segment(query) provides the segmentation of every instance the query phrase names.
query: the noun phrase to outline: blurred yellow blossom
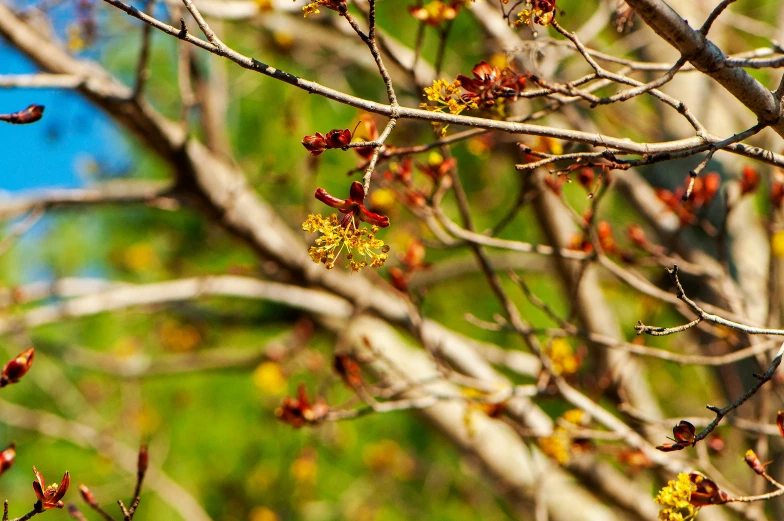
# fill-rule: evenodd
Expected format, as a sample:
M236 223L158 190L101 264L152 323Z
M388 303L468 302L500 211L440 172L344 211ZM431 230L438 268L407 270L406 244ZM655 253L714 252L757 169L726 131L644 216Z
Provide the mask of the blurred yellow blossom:
M564 338L556 338L550 344L545 347L545 353L551 360L553 371L556 375L560 375L567 376L575 373L579 370L580 363L579 359L575 355L572 347Z
M556 427L550 436L539 438L539 444L542 452L555 460L561 465L565 465L570 460L570 452L571 440L566 430L562 427Z
M784 230L780 230L773 233L771 240L771 247L772 251L775 256L780 258L784 258Z
M193 351L201 343L202 339L201 333L195 326L189 325L181 325L176 320L170 319L166 319L161 325L158 331L159 339L163 347L170 351L180 353Z
M251 512L249 517L249 521L279 521L279 516L273 511L266 507L255 507Z
M375 473L385 473L390 474L399 480L404 481L412 479L415 468L415 461L393 440L385 439L368 445L363 448L363 459L368 467Z
M577 409L574 409L567 411L562 415L562 419L566 422L576 425L582 425L585 415L584 411Z
M266 394L277 395L284 395L287 389L287 381L278 363L267 361L262 363L255 369L252 377L254 383L259 390Z

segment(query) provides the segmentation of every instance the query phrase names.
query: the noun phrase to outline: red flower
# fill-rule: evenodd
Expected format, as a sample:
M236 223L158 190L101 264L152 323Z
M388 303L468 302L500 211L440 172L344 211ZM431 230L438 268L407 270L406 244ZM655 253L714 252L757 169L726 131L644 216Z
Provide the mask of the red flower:
M675 443L671 444L665 444L655 447L659 450L665 452L678 451L695 444L696 430L693 424L682 419L673 429L673 435Z
M368 211L364 205L365 193L362 184L355 180L350 187L350 194L348 199L340 199L330 195L324 188L318 188L315 193L315 197L320 201L346 215L340 223L344 226L356 226L353 220L355 218L373 225L384 228L389 226L389 221L388 217Z
M771 183L770 197L772 204L779 209L784 201L784 184L781 180L775 179Z
M497 67L489 65L486 61L482 61L472 69L473 79L463 75L458 75L456 79L460 82L461 87L470 93L463 96L466 100L474 98L479 98L484 106L492 106L494 103L494 91L498 84L500 77L500 73Z
M333 364L334 368L346 384L353 389L361 388L364 384L360 365L357 362L352 356L345 354L336 354L334 357Z
M487 108L493 106L497 97L512 97L516 98L525 87L527 79L531 74L519 74L507 67L501 71L496 67L489 64L485 61L481 61L471 71L474 77L470 78L464 75L458 75L456 79L460 82L461 87L468 92L462 96L464 101L472 101Z
M70 484L70 477L68 472L66 471L59 486L57 484L53 484L47 487L41 474L33 466L33 470L36 476L36 481L33 482L33 486L38 502L35 507L36 511L41 511L54 508L63 508L64 504L61 500L67 491Z
M28 371L32 364L34 352L34 348L31 348L21 353L7 363L5 365L0 373L0 387L3 387L9 384L18 382Z
M741 190L742 195L756 191L759 186L760 180L759 175L755 169L749 166L745 166L742 172L742 177L740 182Z
M312 404L308 398L306 388L304 383L300 383L299 385L297 398L286 397L281 406L275 412L280 419L296 428L298 428L306 424L317 424L328 414L328 407L324 399L320 397Z
M648 240L642 227L637 224L633 224L628 227L626 231L628 239L639 247L644 248L648 245Z
M350 129L341 130L335 129L328 132L325 136L318 132L313 135L305 136L302 141L303 146L314 156L318 156L327 149L343 148L349 144L352 137Z
M698 507L708 505L722 504L726 502L728 498L727 493L719 489L718 485L712 480L708 478L704 475L696 471L692 471L689 475L690 481L696 486L696 490L692 492L690 502L693 505Z
M587 167L583 167L578 170L577 176L577 180L580 185L587 190L590 191L592 187L594 180L595 176L593 168Z
M7 448L0 453L0 475L4 474L7 471L11 468L15 460L16 453L15 448L15 444L11 443Z
M600 221L597 225L597 233L598 239L603 251L608 254L615 253L617 252L617 246L613 236L612 227L608 221Z

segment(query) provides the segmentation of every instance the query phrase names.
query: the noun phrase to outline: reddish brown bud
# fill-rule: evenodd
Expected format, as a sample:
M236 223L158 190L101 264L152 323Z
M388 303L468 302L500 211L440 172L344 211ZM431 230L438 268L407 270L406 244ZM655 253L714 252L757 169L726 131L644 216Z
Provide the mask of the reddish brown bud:
M310 152L312 156L317 156L324 152L328 148L326 140L324 136L320 133L316 131L315 135L309 135L304 137L302 141L302 145Z
M725 442L723 438L720 434L716 434L708 438L706 442L709 449L711 451L714 453L720 453L724 450L725 446Z
M637 224L632 224L627 229L627 236L631 242L638 246L643 248L648 245L648 241L644 231L642 227Z
M0 121L5 121L14 124L27 124L37 122L42 118L45 107L41 105L34 104L29 106L24 110L9 114L0 114Z
M355 389L363 386L364 382L359 364L350 355L342 354L336 354L333 361L334 368L348 386Z
M7 363L5 365L0 373L0 388L11 383L17 383L28 371L32 364L34 353L34 348L31 347L18 355Z
M656 446L656 449L663 452L670 452L682 450L686 447L677 443L672 443L674 444L663 444L659 446Z
M341 130L335 129L327 133L325 137L326 143L328 148L341 148L350 144L352 136L351 131L348 129Z
M665 444L656 447L659 451L668 452L681 450L695 443L696 428L689 422L682 420L673 429L673 435L675 443L671 444Z
M82 498L86 503L92 507L96 506L98 504L93 494L87 486L83 484L79 484L79 492Z
M777 414L776 424L777 424L780 433L784 438L784 411L778 411Z
M740 179L741 193L743 195L756 191L759 185L760 181L758 172L754 168L747 166L743 168L741 180Z
M705 204L709 203L718 191L721 183L721 178L719 174L714 172L712 172L703 176L703 184L702 188L703 192L703 196Z
M608 221L600 221L597 225L597 233L599 240L599 242L604 252L609 254L617 252L617 246L613 237L612 227Z
M587 190L591 189L595 177L593 169L589 167L584 167L579 170L577 176L577 182Z
M137 470L138 474L143 475L147 470L149 463L149 454L147 444L146 442L142 442L139 450L137 462Z
M689 475L690 481L696 486L696 490L692 492L690 503L695 506L700 506L720 504L724 503L728 500L728 496L724 491L720 490L718 486L715 482L699 472L693 471Z
M765 469L769 462L763 464L753 450L749 449L746 453L744 459L745 463L756 473L760 475L765 474Z
M634 469L646 468L652 466L651 460L639 449L631 449L627 448L622 450L618 454L618 460L622 463L628 465Z
M325 418L329 411L328 407L323 398L319 397L313 402L308 399L306 388L304 383L299 384L297 398L286 397L281 405L275 412L276 416L285 422L297 428L307 424L315 425L319 423Z
M406 274L400 268L396 267L392 267L388 272L391 284L397 289L402 292L407 293L408 291L408 282Z
M771 185L770 196L771 202L775 207L780 208L784 200L784 182L777 179L774 179Z
M696 431L695 427L689 422L682 420L673 429L673 435L677 443L685 445L690 445L694 443Z
M15 448L15 444L11 443L7 448L0 453L0 475L4 474L7 471L11 468L14 463L16 454Z

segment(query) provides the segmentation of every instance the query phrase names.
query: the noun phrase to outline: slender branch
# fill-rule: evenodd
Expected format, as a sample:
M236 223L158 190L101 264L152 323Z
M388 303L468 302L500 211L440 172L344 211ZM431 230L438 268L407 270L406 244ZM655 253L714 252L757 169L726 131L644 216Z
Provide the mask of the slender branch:
M737 0L723 0L717 7L713 9L701 28L700 27L699 31L702 36L706 36L710 30L713 24L718 18L730 5Z
M686 295L678 276L678 266L676 265L671 269L666 269L676 287L677 293L677 298L686 304L698 317L687 324L671 328L648 326L640 322L634 327L638 334L647 334L655 336L663 336L680 332L691 328L704 321L728 327L754 335L763 335L784 336L784 330L779 329L761 328L744 324L726 319L717 315L706 312L698 305Z
M749 389L746 393L724 408L708 405L707 408L716 414L714 420L704 428L701 432L697 434L694 440L694 444L704 439L714 430L726 415L739 407L755 394L763 385L772 379L784 356L784 343L774 357L765 373L761 375L754 375L758 380L756 384Z
M131 99L136 100L141 96L145 83L150 75L150 71L148 65L149 61L152 36L152 27L148 24L144 24L142 28L141 45L138 61L134 87L132 92ZM150 16L152 15L155 3L155 0L147 0L146 14Z

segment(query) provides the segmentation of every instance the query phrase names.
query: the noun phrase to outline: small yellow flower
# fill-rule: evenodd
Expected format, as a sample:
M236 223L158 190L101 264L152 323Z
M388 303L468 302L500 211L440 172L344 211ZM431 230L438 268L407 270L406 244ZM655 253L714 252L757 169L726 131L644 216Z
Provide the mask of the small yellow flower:
M571 346L567 341L561 338L555 338L545 349L545 353L551 360L553 371L556 375L562 375L567 376L576 373L580 366L580 360L575 355Z
M313 0L303 7L304 16L306 17L311 14L319 14L320 12L319 7L325 7L332 10L338 11L345 2L345 0Z
M771 241L771 248L775 256L780 258L784 257L784 230L780 230L773 233Z
M309 216L302 226L303 230L310 233L317 232L321 234L316 240L316 245L311 247L308 252L314 263L323 263L327 269L333 269L339 256L346 250L347 266L356 272L368 266L375 268L383 266L388 257L389 246L375 236L379 229L377 226L359 228L354 225L342 226L334 214L326 218L318 214ZM359 255L362 259L358 260Z
M660 505L666 507L659 512L659 519L662 521L689 521L695 519L700 507L696 507L690 503L692 492L696 491L696 486L690 479L688 473L680 473L677 480L670 480L667 485L661 489L655 499L655 502Z
M552 435L545 437L539 438L539 445L543 453L557 461L559 464L564 465L568 463L570 458L570 454L571 440L565 428L559 426L555 428Z
M469 110L479 108L475 102L463 100L460 89L461 83L457 81L450 83L443 79L439 79L434 81L432 86L424 89L425 97L430 101L435 103L435 105L425 104L420 105L422 108L430 111L443 112L444 109L453 114L459 114L465 110Z
M562 416L562 418L565 422L579 426L582 425L585 417L584 411L577 409L573 409L565 412Z
M555 17L556 4L555 0L528 0L527 3L528 8L521 10L518 14L519 19L515 24L516 26L529 25L533 28L533 23L545 26L551 24Z

